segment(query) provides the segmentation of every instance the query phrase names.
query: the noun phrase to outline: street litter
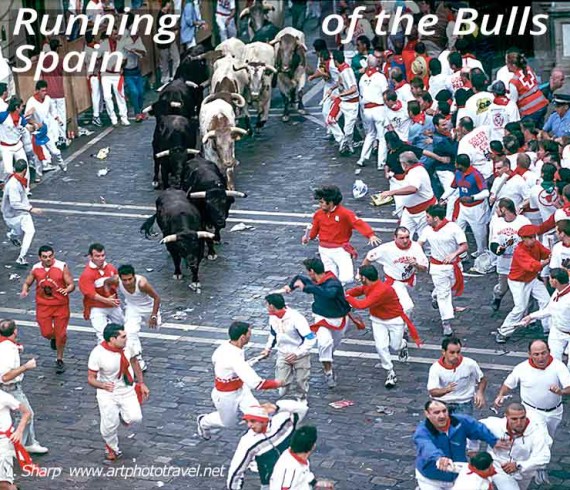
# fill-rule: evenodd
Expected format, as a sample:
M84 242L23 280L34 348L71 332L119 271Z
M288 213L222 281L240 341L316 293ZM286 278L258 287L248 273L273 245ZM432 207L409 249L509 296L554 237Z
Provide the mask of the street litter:
M109 154L110 150L110 147L106 147L101 149L93 156L96 158L100 160L102 160L106 159Z
M242 222L233 226L230 230L230 232L238 231L251 230L255 229L254 227L250 225L246 225L246 224Z
M11 281L19 279L21 276L19 274L13 273L14 274L10 274L9 279Z
M341 409L354 405L354 402L350 400L340 400L338 401L329 403L329 406L336 409Z
M103 168L105 169L101 169L97 172L97 176L101 177L102 176L106 176L108 174L109 170L108 168Z
M78 129L77 136L89 136L93 134L95 132L87 129L83 127L79 127Z
M377 406L376 409L378 413L384 414L389 416L394 414L394 410L388 408L384 406Z
M186 313L182 311L178 311L171 317L174 319L178 320L182 320L186 319L187 315Z

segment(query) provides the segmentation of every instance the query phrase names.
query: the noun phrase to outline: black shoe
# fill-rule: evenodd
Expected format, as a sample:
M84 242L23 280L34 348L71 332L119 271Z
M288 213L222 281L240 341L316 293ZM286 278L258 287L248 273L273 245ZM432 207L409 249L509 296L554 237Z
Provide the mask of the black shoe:
M499 310L501 302L501 298L495 298L493 301L492 306L492 310L495 311L495 312Z
M56 339L54 338L53 337L50 341L50 346L52 350L56 350L57 349L56 344Z
M61 374L65 372L66 369L65 364L63 360L58 359L57 361L56 359L56 372L57 374Z

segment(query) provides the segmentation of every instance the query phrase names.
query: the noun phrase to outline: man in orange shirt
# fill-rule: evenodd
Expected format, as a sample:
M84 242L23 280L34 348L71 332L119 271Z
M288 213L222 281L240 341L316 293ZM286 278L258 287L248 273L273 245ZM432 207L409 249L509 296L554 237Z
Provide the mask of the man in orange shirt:
M22 287L20 298L28 297L30 287L36 281L36 319L43 337L50 340L51 348L57 351L56 364L56 373L60 374L65 371L63 356L67 338L67 329L70 316L69 295L75 288L73 278L66 263L56 259L54 249L47 244L40 247L38 254L41 261L33 266Z
M354 272L352 258L356 258L358 254L349 242L354 228L369 240L369 245L378 246L381 242L372 229L366 222L357 217L355 213L340 205L343 197L338 186L325 186L315 191L315 197L319 202L320 208L314 215L310 233L302 238L302 243L306 244L311 240L319 239L319 253L326 270L332 272L344 285L354 281Z
M549 264L550 258L550 251L537 240L537 227L533 225L525 225L519 229L518 234L522 240L515 249L508 278L508 284L513 297L514 307L504 321L496 334L496 343L505 343L508 338L514 331L516 327L522 325L521 321L528 307L531 296L536 299L541 310L549 303L550 297L544 283L539 280L538 275L543 268ZM545 333L549 332L550 322L546 317L542 322Z
M117 294L117 286L105 284L106 280L118 275L117 269L112 265L106 262L106 255L104 246L99 243L90 244L89 251L89 261L79 279L79 286L80 290L84 296L83 302L84 308L84 319L89 319L97 335L98 344L103 341L103 331L108 323L113 323L123 325L124 321L123 313L120 307L120 301Z

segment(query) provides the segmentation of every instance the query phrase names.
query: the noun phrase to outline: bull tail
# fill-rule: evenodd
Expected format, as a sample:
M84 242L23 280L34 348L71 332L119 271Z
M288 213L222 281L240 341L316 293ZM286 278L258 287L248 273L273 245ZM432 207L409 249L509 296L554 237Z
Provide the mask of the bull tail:
M155 214L150 217L141 225L140 229L140 233L144 232L145 236L146 239L150 239L153 235L152 230L152 228L156 220L156 214Z

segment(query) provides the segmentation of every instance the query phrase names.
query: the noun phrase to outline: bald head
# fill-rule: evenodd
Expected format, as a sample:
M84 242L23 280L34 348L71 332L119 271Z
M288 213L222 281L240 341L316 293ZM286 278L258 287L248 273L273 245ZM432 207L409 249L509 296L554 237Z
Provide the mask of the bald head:
M373 55L368 55L367 60L367 66L370 68L375 68L378 66L379 62L377 58Z

